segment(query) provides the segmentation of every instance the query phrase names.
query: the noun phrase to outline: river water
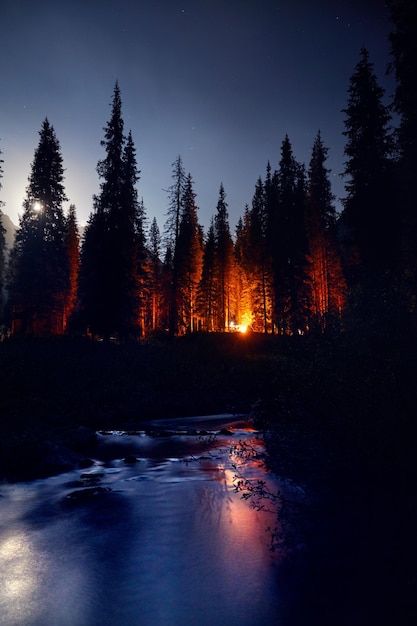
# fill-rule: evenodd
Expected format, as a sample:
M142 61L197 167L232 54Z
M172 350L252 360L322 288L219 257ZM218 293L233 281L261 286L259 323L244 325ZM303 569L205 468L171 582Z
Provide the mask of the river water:
M255 509L235 488L237 471L254 484L263 479L272 492L280 488L256 456L243 462L230 452L239 441L261 453L263 443L248 425L230 416L154 422L148 426L159 430L159 435L140 433L101 433L94 454L94 465L86 470L79 470L40 480L0 485L0 625L11 626L257 626L281 624L280 611L284 601L277 578L280 557L270 550L270 534L267 529L277 525L275 513ZM174 430L176 434L161 432L161 428ZM218 434L222 427L229 429L230 433Z

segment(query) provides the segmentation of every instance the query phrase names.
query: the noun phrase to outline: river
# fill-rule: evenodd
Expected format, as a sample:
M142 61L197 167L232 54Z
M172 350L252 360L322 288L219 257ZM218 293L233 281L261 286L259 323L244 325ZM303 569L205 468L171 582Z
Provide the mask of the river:
M245 499L236 489L236 473L241 470L243 478L255 484L262 479L273 492L280 488L275 478L267 474L257 455L243 462L230 451L239 442L262 453L262 441L247 423L230 415L179 420L160 420L146 425L156 433L140 432L132 434L117 432L99 433L92 467L30 482L5 483L0 486L0 624L6 626L241 626L279 625L281 608L285 602L278 583L279 554L270 550L271 536L267 529L277 525L275 513L254 509L251 498Z

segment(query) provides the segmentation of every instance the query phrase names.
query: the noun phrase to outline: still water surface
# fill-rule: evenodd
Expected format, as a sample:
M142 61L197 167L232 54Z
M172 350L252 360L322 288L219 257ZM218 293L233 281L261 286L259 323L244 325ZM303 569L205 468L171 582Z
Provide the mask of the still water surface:
M237 441L246 441L261 450L262 444L255 433L229 416L193 419L153 422L159 428L174 428L179 434L167 436L131 435L116 433L99 435L99 444L95 452L95 465L84 473L102 475L95 478L82 478L80 470L41 480L0 486L0 624L10 626L227 626L260 626L280 623L280 594L277 578L278 557L270 551L270 536L265 528L276 525L275 514L256 510L235 491L233 479L236 472L230 450ZM272 490L279 490L273 478L266 475L259 461L253 460L242 467L245 478L267 480ZM216 435L214 442L210 437L181 433L182 429L207 429L217 433L222 426L227 426L233 434ZM82 501L72 500L69 495L96 486L109 489ZM125 463L128 454L139 459L134 463Z

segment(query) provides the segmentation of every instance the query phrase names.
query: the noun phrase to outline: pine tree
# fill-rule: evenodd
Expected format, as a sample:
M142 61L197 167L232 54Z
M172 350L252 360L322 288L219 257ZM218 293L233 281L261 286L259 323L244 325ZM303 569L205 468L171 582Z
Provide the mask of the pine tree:
M253 330L262 330L262 327L258 329L257 322L258 324L256 305L254 301L257 292L254 278L254 272L251 254L250 231L250 210L247 204L245 206L243 219L239 218L236 228L235 235L234 255L236 264L238 269L236 279L237 298L236 317L232 321L239 331L241 328L250 326Z
M308 175L308 230L310 257L310 271L313 301L313 311L319 326L323 331L328 326L329 320L338 320L344 305L346 294L346 285L343 276L339 254L336 245L336 214L329 176L330 170L325 167L328 151L324 145L319 131L313 146Z
M400 123L398 131L400 153L404 166L407 162L407 169L410 175L414 176L417 162L417 87L415 78L417 70L417 6L414 0L388 0L391 13L391 20L395 29L389 35L390 48L392 59L391 70L395 70L396 86L394 100L394 109L400 116Z
M78 289L79 313L77 321L82 331L86 330L93 336L104 334L107 330L106 317L107 294L106 287L106 268L111 250L108 244L108 235L105 217L101 212L97 211L90 214L85 228L81 247Z
M165 238L168 244L173 250L176 247L179 235L180 223L182 211L182 202L186 181L186 176L181 155L178 155L172 166L172 176L173 184L168 188L169 200L169 206L167 216L167 220L165 224Z
M237 224L235 233L236 235L234 249L234 254L241 271L247 272L248 254L250 243L249 233L250 225L250 211L249 206L247 203L244 208L244 213L243 218L240 217Z
M186 177L180 154L172 165L172 175L173 183L168 191L169 195L169 204L168 215L165 227L166 248L170 247L172 254L172 266L171 289L169 309L169 333L173 335L178 333L179 327L178 277L178 244L185 186L186 182Z
M268 209L265 186L260 176L256 184L251 206L246 206L243 220L236 234L235 254L241 273L240 279L242 283L241 288L246 303L240 316L246 318L240 322L245 326L249 326L254 330L260 332L268 332L271 324L271 313L272 309L271 294L271 276L267 237Z
M212 220L209 227L205 242L203 254L202 274L198 289L198 306L199 316L202 321L202 329L206 331L215 331L216 295L215 283L216 265L215 255L216 247L214 220Z
M256 316L259 320L258 326L267 334L271 319L271 273L270 264L267 252L267 211L266 190L261 178L259 178L255 187L255 191L249 216L249 232L250 236L249 243L250 257L252 261L253 272L251 281L254 291L254 311Z
M312 294L310 278L310 254L307 231L307 196L306 173L304 164L297 164L297 177L293 218L291 221L293 254L290 265L291 302L290 317L291 322L290 326L292 334L305 332L310 329L312 316Z
M143 271L144 255L143 208L138 201L136 186L139 176L136 163L135 150L131 134L124 136L124 123L122 118L120 89L116 82L113 95L111 117L105 129L105 138L101 143L106 152L106 157L98 162L97 171L101 181L99 195L95 197L94 210L88 221L82 248L80 274L80 290L81 312L84 323L94 335L102 335L105 339L115 335L121 339L136 337L141 332L140 289L140 278Z
M172 321L172 305L173 291L172 287L173 265L173 252L169 242L166 248L162 265L161 304L161 328L172 335L172 331L170 328L170 324Z
M151 301L151 329L154 331L160 327L161 313L161 300L162 278L162 270L160 257L161 255L161 237L156 218L154 216L149 233L149 249L150 261L149 286Z
M194 193L192 177L189 173L186 178L183 196L181 201L182 211L179 229L176 258L178 277L178 313L178 324L182 332L194 332L198 327L196 312L197 288L201 277L203 256L203 237L197 214L198 208L195 203L196 194Z
M392 204L390 181L391 175L390 153L392 148L389 130L390 115L388 109L383 103L384 90L379 86L366 48L362 48L359 61L351 78L348 90L348 104L344 112L346 116L344 134L347 139L345 147L346 162L344 174L348 179L345 187L347 192L341 221L347 234L345 245L351 259L350 283L353 284L370 275L381 275L385 269L394 265L397 254L396 239L397 226L391 210Z
M24 210L19 222L14 246L11 254L10 273L10 297L12 305L13 331L34 334L59 334L65 331L65 308L69 291L69 270L66 246L67 227L62 205L66 199L63 182L64 172L60 147L53 128L46 118L40 130L40 140L34 156L25 199L23 205Z
M289 261L289 236L288 215L291 210L294 194L296 170L295 161L292 155L292 148L287 137L282 146L282 155L279 172L269 173L266 183L266 189L268 200L268 245L272 268L274 301L273 322L278 334L284 334L289 331L287 325L289 305L288 267ZM289 165L285 165L287 170L291 167L292 171L290 183L284 186L284 175L280 170L284 170L284 147L289 154L289 158L285 155ZM287 172L285 178L289 179L289 173Z
M102 181L100 185L100 193L96 200L96 210L110 216L114 217L118 209L122 210L122 200L124 181L123 151L125 146L124 125L122 117L122 106L120 89L117 81L114 87L111 116L107 125L104 129L105 137L101 142L101 146L105 148L106 154L105 158L99 161L97 165L97 173Z
M78 282L80 255L80 241L76 213L76 208L74 204L70 204L67 222L66 246L69 265L69 286L65 317L67 321L74 316L77 302Z
M280 215L279 206L280 198L278 178L278 171L272 172L272 167L268 160L266 171L266 176L264 182L264 193L266 220L266 254L267 264L270 272L271 290L270 296L271 304L271 309L270 313L271 321L271 333L280 332L277 313L278 309L278 302L276 296L275 272L276 264L275 257L280 234L279 213Z
M231 309L231 304L234 258L233 243L230 232L226 196L223 183L220 184L219 195L216 212L214 219L215 249L215 264L217 317L216 324L216 329L220 331L228 330L233 316Z
M145 211L143 199L139 201L136 187L140 173L137 168L136 153L131 132L129 131L123 153L123 204L115 230L119 237L121 254L120 263L120 277L125 282L121 284L122 297L125 301L121 303L122 315L121 327L123 334L133 336L145 333L145 326L146 278L147 280L146 261Z
M415 319L417 312L417 195L415 189L415 174L417 170L417 87L415 77L417 73L417 6L414 0L389 0L393 30L389 36L392 61L390 68L394 73L396 81L394 101L394 109L401 119L397 133L398 141L399 159L395 182L396 191L393 204L396 216L401 215L402 221L400 244L400 276L396 283L401 284L405 300L401 307L408 311L412 311Z
M291 144L287 135L282 142L280 163L278 171L266 181L268 208L268 241L272 267L274 298L274 319L279 334L293 334L307 330L311 311L311 293L308 276L308 251L306 227L306 196L304 167L297 163L293 155Z

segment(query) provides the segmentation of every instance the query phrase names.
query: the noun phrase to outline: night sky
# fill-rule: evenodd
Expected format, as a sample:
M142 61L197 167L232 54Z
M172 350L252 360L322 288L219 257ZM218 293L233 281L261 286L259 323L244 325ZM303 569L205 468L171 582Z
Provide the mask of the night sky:
M386 103L390 102L394 87L393 79L384 75L390 58L387 36L391 28L384 0L183 0L0 0L0 71L2 86L0 93L0 147L3 152L3 211L17 224L42 121L47 116L59 139L66 172L65 187L70 201L76 205L79 223L85 222L92 209L92 196L100 189L95 165L105 155L100 145L109 116L115 80L120 84L126 133L132 129L141 177L138 185L139 197L143 197L149 224L155 215L162 232L168 204L166 189L171 185L172 162L181 154L185 170L193 175L201 223L206 227L216 210L220 181L225 185L232 232L252 197L257 178L264 175L268 159L275 170L278 166L282 141L288 133L297 160L308 164L315 135L320 128L324 143L330 148L328 165L332 170L333 193L343 197L343 123L349 82L363 45L368 48L379 82L387 91Z

